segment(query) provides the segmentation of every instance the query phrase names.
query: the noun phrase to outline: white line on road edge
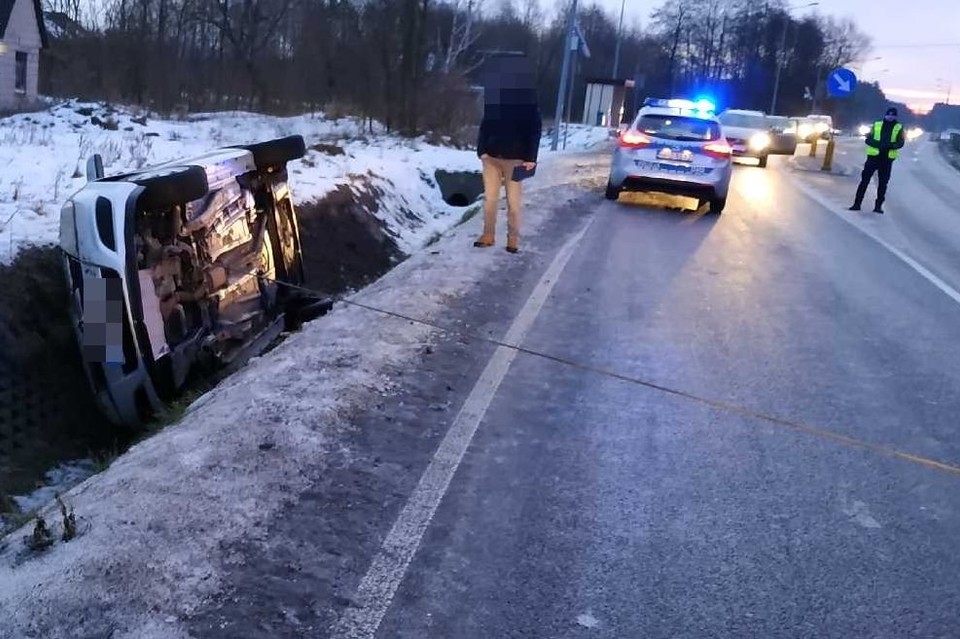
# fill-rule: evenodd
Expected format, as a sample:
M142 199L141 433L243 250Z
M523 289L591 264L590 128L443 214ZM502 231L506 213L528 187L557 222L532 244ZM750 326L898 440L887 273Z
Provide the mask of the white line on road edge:
M333 629L331 637L335 639L372 639L380 625L435 513L498 388L518 353L517 349L501 346L495 351L386 538L359 586L356 595L357 607L349 608ZM592 220L563 246L541 278L510 327L503 340L508 345L519 346L532 326L578 244L592 224Z
M900 249L894 246L870 231L860 226L851 219L852 212L837 208L836 204L832 203L825 197L812 188L796 179L791 179L792 183L809 197L836 215L845 222L872 239L891 253L957 303L960 304L960 293L940 278Z

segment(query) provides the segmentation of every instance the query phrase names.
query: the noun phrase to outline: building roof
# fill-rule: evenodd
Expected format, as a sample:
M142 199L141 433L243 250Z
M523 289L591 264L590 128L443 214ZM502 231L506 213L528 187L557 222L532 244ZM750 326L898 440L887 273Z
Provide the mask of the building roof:
M15 5L18 0L0 0L0 39L6 38L6 30ZM41 4L41 0L32 0L33 5L42 45L45 49L48 45L47 33L43 18L43 12Z

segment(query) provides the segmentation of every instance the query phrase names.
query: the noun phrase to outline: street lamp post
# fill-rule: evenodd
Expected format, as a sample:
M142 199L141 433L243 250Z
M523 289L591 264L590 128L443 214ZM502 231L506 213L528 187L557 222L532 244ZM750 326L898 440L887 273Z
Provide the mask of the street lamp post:
M564 116L564 100L567 90L568 77L573 51L571 46L573 42L576 17L578 6L578 0L572 0L564 41L564 54L561 72L560 85L558 90L555 115L555 120L551 145L551 151L557 151L559 143L559 128Z
M621 47L623 26L626 0L623 0L622 4L618 29L616 43L612 74L611 79L617 79L619 72L619 70Z
M795 9L807 8L819 5L819 2L812 2L798 7L785 7L784 23L781 36L781 41L777 59L777 65L774 88L771 103L770 114L775 116L776 110L780 83L785 54L787 35L787 31L790 21L790 17L789 12Z
M937 78L937 82L938 84L937 88L941 90L946 86L946 105L949 107L952 93L952 82L947 80L943 78Z

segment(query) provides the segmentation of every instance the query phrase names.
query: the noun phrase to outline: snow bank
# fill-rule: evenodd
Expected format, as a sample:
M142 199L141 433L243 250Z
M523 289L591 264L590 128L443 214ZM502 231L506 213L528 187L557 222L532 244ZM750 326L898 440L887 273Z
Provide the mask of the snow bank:
M560 129L558 152L575 153L596 149L611 140L611 132L610 128L576 124L571 124ZM552 133L548 132L543 137L541 143L541 149L548 150L552 147Z

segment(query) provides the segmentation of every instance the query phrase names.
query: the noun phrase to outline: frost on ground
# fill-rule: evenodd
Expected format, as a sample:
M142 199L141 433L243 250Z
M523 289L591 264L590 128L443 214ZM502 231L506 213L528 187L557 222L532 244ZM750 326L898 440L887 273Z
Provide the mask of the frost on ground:
M433 328L342 303L329 316L311 323L193 404L180 422L130 449L105 471L74 488L65 498L77 515L79 537L38 554L27 552L21 540L27 527L7 537L0 551L0 638L103 636L151 638L188 636L178 622L212 599L221 586L219 567L230 560L220 554L235 541L262 541L272 516L302 493L324 469L325 451L338 445L338 435L350 426L350 415L373 397L390 393L395 386L386 372L410 365L433 336ZM353 298L369 305L433 322L453 297L463 294L509 257L501 251L477 251L467 248L481 221L476 219L447 233L429 252L420 252ZM531 235L549 219L550 205L566 192L560 187L579 166L573 158L545 162L544 179L531 186L524 229ZM44 511L57 536L57 512L49 507Z

